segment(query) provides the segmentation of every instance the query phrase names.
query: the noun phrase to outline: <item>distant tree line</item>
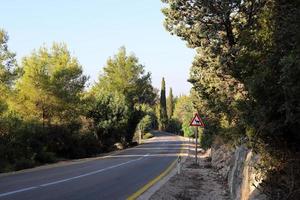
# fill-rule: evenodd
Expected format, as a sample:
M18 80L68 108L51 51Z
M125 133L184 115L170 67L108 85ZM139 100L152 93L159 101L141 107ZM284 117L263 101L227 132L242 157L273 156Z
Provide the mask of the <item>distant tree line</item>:
M142 127L144 132L154 128L157 123L154 109L158 94L151 84L151 74L145 72L144 66L140 64L136 56L132 54L128 55L123 46L116 55L108 59L96 84L87 89L88 77L83 74L82 67L76 58L71 55L65 44L54 43L51 48L42 47L23 58L21 62L17 63L15 56L8 48L8 35L4 30L0 30L0 168L0 172L22 169L45 163L53 162L62 159L86 157L113 150L115 143L120 143L124 146L130 146L137 128Z

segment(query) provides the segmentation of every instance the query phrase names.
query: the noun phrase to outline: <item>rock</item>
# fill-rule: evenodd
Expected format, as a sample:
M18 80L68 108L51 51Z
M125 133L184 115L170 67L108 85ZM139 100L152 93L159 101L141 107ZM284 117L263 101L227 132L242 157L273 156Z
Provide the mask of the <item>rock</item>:
M257 188L262 180L256 180L258 173L255 169L255 165L259 160L259 155L255 155L252 150L249 149L242 145L237 147L233 149L219 142L217 145L213 145L211 151L211 159L212 166L218 173L222 178L226 180L229 190L231 199L236 200L265 200L266 196L260 192Z
M114 146L115 149L120 150L124 149L124 145L121 143L115 143Z
M219 146L217 149L213 147L211 150L211 159L212 165L224 179L227 179L230 168L231 164L232 166L232 161L234 152L230 148L225 145L221 145L223 146Z
M249 150L245 147L243 146L241 146L237 148L234 155L234 161L232 166L228 175L228 183L231 196L232 199L240 200L241 198L241 188L244 176L244 166L246 157Z

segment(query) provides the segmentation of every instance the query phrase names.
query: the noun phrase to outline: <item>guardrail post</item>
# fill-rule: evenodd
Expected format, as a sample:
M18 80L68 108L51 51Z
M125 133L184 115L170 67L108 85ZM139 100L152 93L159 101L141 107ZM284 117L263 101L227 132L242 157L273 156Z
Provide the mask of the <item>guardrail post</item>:
M181 156L179 156L177 160L177 174L181 174Z

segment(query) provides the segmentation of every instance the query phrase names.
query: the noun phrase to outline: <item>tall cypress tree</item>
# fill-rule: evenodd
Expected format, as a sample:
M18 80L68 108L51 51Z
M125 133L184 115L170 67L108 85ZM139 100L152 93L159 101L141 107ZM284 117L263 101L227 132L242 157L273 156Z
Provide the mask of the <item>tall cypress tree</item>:
M167 99L167 111L168 119L170 120L172 118L174 110L174 99L172 91L172 88L170 88L169 93L169 95Z
M162 78L161 90L160 101L160 110L159 125L159 129L161 130L165 130L167 126L168 119L167 112L166 99L165 84L165 80L166 79Z

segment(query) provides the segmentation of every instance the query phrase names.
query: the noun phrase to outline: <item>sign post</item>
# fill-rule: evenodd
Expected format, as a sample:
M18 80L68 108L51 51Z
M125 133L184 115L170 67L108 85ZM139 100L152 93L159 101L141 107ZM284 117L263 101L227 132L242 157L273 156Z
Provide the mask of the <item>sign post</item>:
M198 127L196 127L195 140L196 138L195 145L195 163L197 164L198 163L197 159L198 147L197 149L198 145Z
M198 161L197 157L198 149L198 126L203 127L204 129L204 124L202 120L197 113L196 113L190 124L190 126L194 126L196 127L195 140L196 140L195 143L195 162L197 165Z

